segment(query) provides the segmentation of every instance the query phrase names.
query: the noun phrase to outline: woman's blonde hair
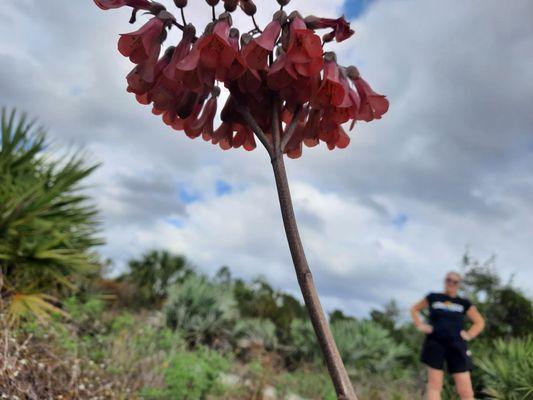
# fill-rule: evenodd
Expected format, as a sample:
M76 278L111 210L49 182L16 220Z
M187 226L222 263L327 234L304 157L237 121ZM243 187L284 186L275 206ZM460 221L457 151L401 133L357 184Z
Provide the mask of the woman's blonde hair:
M462 280L462 276L459 272L455 271L450 271L446 274L446 278L447 277L451 275L454 275L460 279L458 280Z

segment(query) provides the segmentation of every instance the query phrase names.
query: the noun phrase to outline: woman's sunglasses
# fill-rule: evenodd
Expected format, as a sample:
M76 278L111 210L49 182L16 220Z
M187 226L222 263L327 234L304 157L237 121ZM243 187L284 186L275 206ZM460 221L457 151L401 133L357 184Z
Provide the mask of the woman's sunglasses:
M445 282L448 284L453 285L457 285L461 282L459 280L455 280L451 278L446 278Z

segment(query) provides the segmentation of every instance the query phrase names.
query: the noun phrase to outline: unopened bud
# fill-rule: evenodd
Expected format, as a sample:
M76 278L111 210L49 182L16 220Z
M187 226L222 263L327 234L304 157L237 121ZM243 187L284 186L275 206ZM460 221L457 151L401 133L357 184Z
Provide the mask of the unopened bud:
M183 29L183 36L186 37L193 38L196 34L196 29L194 25L189 23Z
M161 21L165 22L166 25L169 26L175 21L173 14L172 14L166 10L162 10L156 15L158 19L162 20Z
M253 41L253 37L252 35L248 33L244 33L241 37L240 41L241 43L241 47L245 47L247 45L252 41Z
M214 28L215 24L214 22L209 22L206 26L204 30L203 35L208 35L212 33Z
M336 54L333 52L326 52L324 55L324 60L327 62L336 62L337 60Z
M227 20L229 25L231 26L233 23L231 15L229 12L223 12L219 17L219 21L226 20Z
M229 32L229 37L234 38L238 38L240 34L240 33L239 29L232 27Z
M240 0L224 0L224 7L226 11L231 12L235 11L238 5L239 1Z
M170 59L172 56L175 50L175 46L169 46L165 51L163 58L168 59Z
M282 25L284 25L287 19L287 15L285 11L281 10L279 10L273 14L273 21L277 20Z
M165 42L168 36L168 32L165 28L161 33L161 35L159 39L161 44Z
M246 15L251 16L255 15L257 11L257 7L252 0L241 0L240 3L241 8L244 12Z
M221 90L218 86L214 86L211 92L212 96L214 97L218 97L220 95L221 91Z
M149 12L155 15L156 15L160 12L166 10L166 7L160 3L156 2L152 2L150 5L150 7Z
M292 22L295 18L299 17L298 18L302 19L302 15L297 11L294 11L289 14L288 19Z
M219 2L219 0L207 0L205 1L209 4L208 5L212 6L216 6Z
M187 6L188 1L186 0L174 0L175 5L179 8L183 8Z
M285 6L289 4L290 0L277 0L278 4L282 5L280 6Z
M321 19L313 15L308 15L304 20L308 28L312 29L316 29L318 28L317 24L318 24L320 20Z
M333 41L335 38L335 32L333 31L329 33L323 35L322 39L324 43L327 43Z
M360 77L360 74L356 66L350 66L346 68L346 73L349 78L353 80L354 80Z

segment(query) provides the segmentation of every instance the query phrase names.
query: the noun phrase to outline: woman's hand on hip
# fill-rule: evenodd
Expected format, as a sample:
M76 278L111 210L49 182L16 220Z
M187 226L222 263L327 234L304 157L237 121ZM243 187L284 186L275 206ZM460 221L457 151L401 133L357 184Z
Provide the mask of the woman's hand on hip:
M423 323L417 325L417 329L421 332L425 333L426 334L430 334L433 332L433 328L431 325Z
M461 338L466 341L468 342L472 340L473 338L469 333L463 330L460 333Z

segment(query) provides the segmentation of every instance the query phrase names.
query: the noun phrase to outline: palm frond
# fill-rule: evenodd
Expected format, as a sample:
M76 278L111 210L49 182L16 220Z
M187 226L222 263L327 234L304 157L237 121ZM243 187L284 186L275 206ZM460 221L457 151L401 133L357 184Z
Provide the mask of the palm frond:
M2 296L12 296L12 307L16 310L36 311L42 317L42 310L53 311L52 304L46 300L44 293L53 294L74 290L73 278L87 273L95 269L98 262L92 249L103 242L98 236L100 228L97 218L97 209L88 197L81 190L83 181L99 166L87 164L79 153L67 157L50 152L44 130L35 126L35 121L28 121L26 115L2 109L0 153L0 268L6 283ZM24 293L32 293L31 298Z
M44 324L50 320L53 314L58 314L67 318L69 317L68 313L57 307L52 302L58 301L54 297L40 293L34 294L16 294L11 297L7 311L8 319L8 323L13 325L18 323L20 319L26 316L31 315L37 318L40 322Z

